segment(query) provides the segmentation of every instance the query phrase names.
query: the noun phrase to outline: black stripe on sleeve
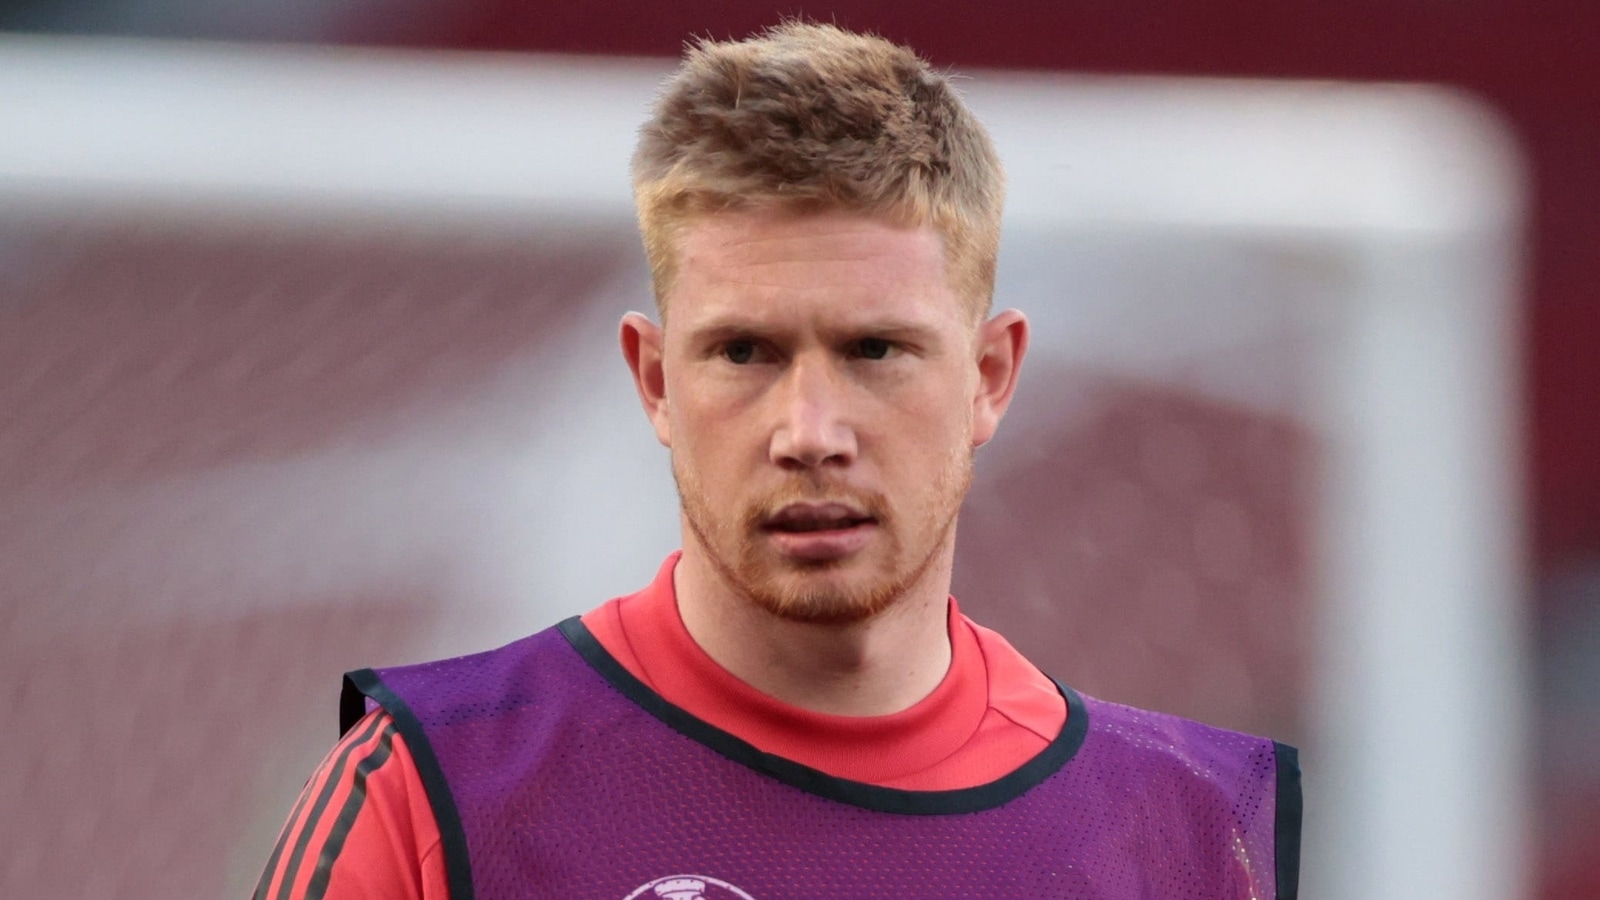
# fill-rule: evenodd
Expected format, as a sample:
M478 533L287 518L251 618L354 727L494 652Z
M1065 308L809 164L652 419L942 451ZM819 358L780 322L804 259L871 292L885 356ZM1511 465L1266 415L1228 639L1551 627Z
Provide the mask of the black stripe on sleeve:
M346 840L367 796L367 780L370 774L382 766L391 757L392 743L397 731L391 722L382 732L378 746L356 766L351 789L322 848L304 900L321 900L326 893L333 866L343 849Z
M263 900L274 876L286 845L299 822L317 775L322 770L320 766L302 789L274 846L253 895L253 900Z
M467 840L460 815L438 759L417 717L408 704L384 683L373 669L364 669L345 674L347 689L371 699L390 714L411 756L423 785L440 832L441 848L445 860L449 900L475 900Z
M278 896L286 897L294 876L297 872L300 858L321 813L328 802L355 746L365 742L378 730L382 720L376 717L359 734L336 749L327 777L313 809L302 818L306 802L310 795L310 782L302 793L267 863L254 895L254 900L265 900L272 882L278 871L287 843L295 832L295 824L300 823L299 837L291 858Z
M277 869L287 842L295 830L295 826L299 821L311 791L312 784L316 779L316 772L301 791L293 808L266 864L253 894L253 900L264 900Z
M1297 749L1274 741L1276 766L1275 841L1275 872L1276 900L1296 900L1298 893L1303 806L1300 769Z

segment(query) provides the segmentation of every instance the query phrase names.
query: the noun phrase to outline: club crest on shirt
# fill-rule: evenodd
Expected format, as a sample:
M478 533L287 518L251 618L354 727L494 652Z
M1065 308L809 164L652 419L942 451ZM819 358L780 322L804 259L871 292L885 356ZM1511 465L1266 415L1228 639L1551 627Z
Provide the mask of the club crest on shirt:
M623 900L756 900L750 894L735 886L719 879L701 875L673 875L650 881L628 894Z

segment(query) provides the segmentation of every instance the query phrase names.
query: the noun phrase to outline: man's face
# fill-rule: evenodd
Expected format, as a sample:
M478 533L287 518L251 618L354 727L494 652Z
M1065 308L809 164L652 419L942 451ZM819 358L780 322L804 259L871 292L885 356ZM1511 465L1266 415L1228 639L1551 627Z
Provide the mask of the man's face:
M956 513L969 484L973 449L994 430L983 399L983 338L990 326L980 326L946 280L943 241L932 228L905 229L855 214L726 213L702 218L687 228L659 342L661 402L651 409L658 435L670 448L686 526L686 553L699 552L734 590L779 616L804 621L840 623L864 620L892 604L952 552Z

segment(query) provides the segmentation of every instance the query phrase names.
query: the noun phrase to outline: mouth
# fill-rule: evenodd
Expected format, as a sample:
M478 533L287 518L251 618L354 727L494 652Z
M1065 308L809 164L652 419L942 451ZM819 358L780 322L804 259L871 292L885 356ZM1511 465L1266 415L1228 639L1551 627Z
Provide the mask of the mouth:
M797 503L784 507L763 523L763 529L780 554L807 566L836 564L854 556L870 545L877 530L878 519L859 508L839 503Z
M787 534L801 534L847 530L876 523L876 519L865 512L843 504L802 504L787 505L763 524L766 531Z

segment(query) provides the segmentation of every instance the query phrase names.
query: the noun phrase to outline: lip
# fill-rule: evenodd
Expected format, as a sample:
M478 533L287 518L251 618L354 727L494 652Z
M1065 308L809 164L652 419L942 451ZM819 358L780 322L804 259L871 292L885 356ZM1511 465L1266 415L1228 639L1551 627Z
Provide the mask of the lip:
M852 555L863 549L876 533L877 523L869 519L848 527L842 528L800 532L786 531L768 527L767 534L783 555L810 562L824 562L842 559Z
M800 502L787 504L766 520L766 528L777 528L786 523L799 520L816 519L834 519L871 520L871 516L863 510L850 504L837 502Z
M766 521L764 530L783 555L810 562L824 562L845 558L863 549L877 531L877 521L864 511L849 504L837 503L797 503L784 507ZM852 523L841 527L802 531L785 529L783 525L815 519L843 520Z

